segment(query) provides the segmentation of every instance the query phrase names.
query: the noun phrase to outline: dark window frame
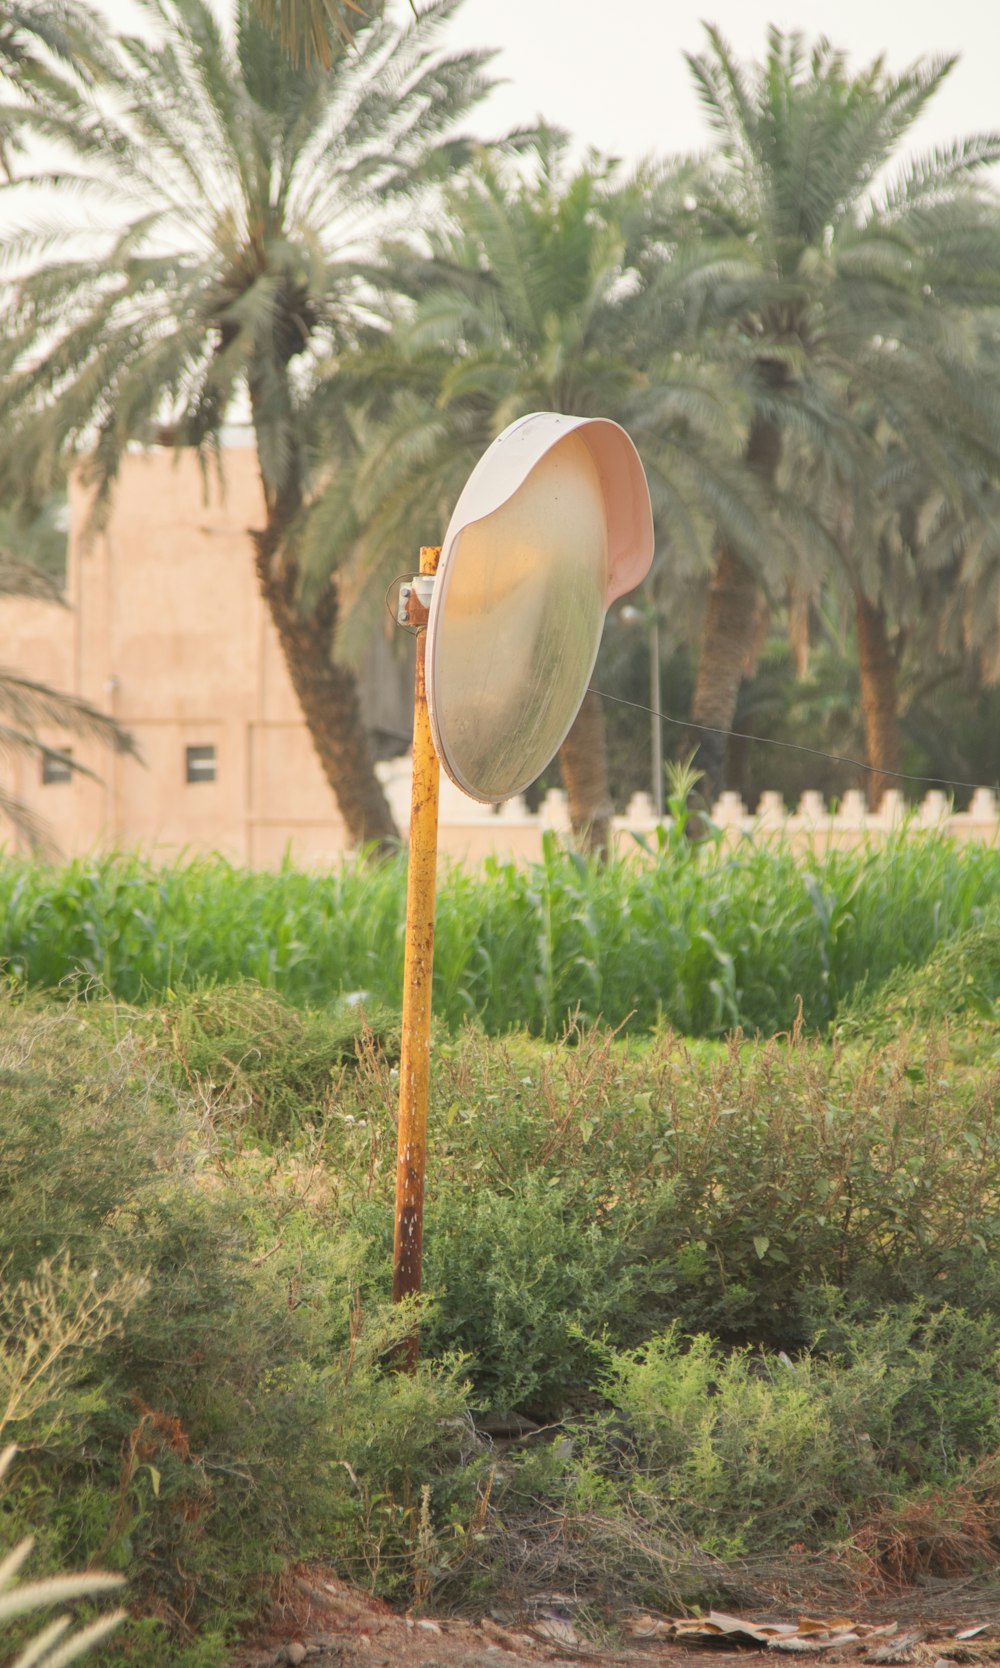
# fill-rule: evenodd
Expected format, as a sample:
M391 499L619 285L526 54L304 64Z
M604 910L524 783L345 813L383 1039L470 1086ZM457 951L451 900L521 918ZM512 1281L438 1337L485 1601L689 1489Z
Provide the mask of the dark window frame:
M72 764L73 753L71 748L64 749L53 749L52 752L43 753L41 757L41 784L46 787L71 783L74 775Z
M218 756L216 744L194 744L185 747L185 784L194 785L216 782L218 775Z

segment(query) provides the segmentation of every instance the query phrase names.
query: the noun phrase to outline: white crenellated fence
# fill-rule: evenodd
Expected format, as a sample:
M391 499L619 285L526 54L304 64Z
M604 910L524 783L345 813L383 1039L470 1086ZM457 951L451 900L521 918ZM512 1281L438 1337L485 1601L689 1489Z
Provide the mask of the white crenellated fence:
M881 840L904 825L913 831L935 831L961 841L1000 844L1000 805L992 790L977 788L966 812L953 812L947 794L932 789L918 806L907 806L899 790L886 790L878 810L870 811L861 791L850 789L833 809L827 806L819 792L807 791L793 811L776 792L764 792L755 810L748 809L738 794L725 792L715 804L711 815L728 843L747 835L756 841L783 840L796 852L857 848ZM543 832L569 833L567 796L560 790L550 789L538 811L532 814L519 796L494 809L470 799L442 775L440 803L439 850L456 860L476 863L488 856L529 862L541 856ZM655 839L656 821L651 797L645 793L634 794L624 815L613 820L618 850L634 849L632 834ZM410 760L401 759L379 767L399 827L405 829L409 821Z

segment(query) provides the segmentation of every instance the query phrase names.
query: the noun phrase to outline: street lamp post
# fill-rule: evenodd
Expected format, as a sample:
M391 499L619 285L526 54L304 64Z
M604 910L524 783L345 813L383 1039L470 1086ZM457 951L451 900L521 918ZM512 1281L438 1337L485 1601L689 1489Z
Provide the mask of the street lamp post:
M649 694L651 721L652 796L657 820L662 820L665 812L660 661L660 622L657 610L652 604L637 606L629 604L620 609L620 619L628 625L645 624L649 632L650 673Z

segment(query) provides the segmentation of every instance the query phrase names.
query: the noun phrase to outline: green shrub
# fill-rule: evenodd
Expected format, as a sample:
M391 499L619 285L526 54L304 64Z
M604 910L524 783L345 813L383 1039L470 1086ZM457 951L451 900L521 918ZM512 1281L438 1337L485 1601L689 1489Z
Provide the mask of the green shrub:
M607 1392L633 1442L637 1471L654 1509L668 1508L682 1531L708 1551L722 1558L789 1544L812 1533L820 1516L828 1526L835 1513L838 1481L853 1434L850 1428L835 1430L828 1405L807 1358L794 1365L752 1357L748 1349L723 1354L705 1334L685 1340L674 1330L651 1340L635 1352L614 1356L606 1380Z
M293 1012L273 990L172 995L158 1009L9 997L0 1007L5 1116L0 1128L0 1258L8 1334L65 1340L12 1427L23 1454L0 1507L11 1540L36 1531L40 1568L60 1571L92 1560L127 1573L136 1615L122 1632L132 1662L210 1668L288 1561L320 1555L380 1592L407 1602L441 1588L465 1602L530 1575L549 1591L570 1580L600 1603L661 1602L725 1591L733 1560L798 1541L815 1550L846 1543L888 1571L899 1546L916 1559L919 1524L926 1524L938 1560L987 1558L997 1537L1000 1166L996 1075L956 1061L945 1039L823 1043L796 1030L772 1041L684 1042L664 1030L646 1042L579 1027L559 1046L516 1034L498 1042L472 1027L437 1042L432 1069L421 1374L411 1380L387 1370L411 1316L388 1307L398 1077L392 1037L338 1040L337 1015ZM469 1417L487 1407L564 1419L572 1446L496 1462ZM0 1385L18 1383L27 1356L10 1348Z
M630 1344L677 1319L687 1331L707 1330L724 1341L796 1349L809 1340L815 1291L830 1285L874 1311L909 1299L994 1311L1000 1309L1000 1281L994 1251L1000 1232L1000 1128L997 1121L998 1073L958 1072L948 1054L931 1043L921 1055L910 1042L876 1050L823 1045L802 1037L689 1049L669 1035L639 1048L595 1032L570 1049L549 1050L514 1039L502 1044L471 1033L440 1051L434 1069L428 1167L428 1216L427 1257L435 1281L456 1294L454 1345L481 1356L480 1320L502 1298L505 1262L517 1271L525 1313L551 1282L586 1331ZM392 1080L361 1076L345 1087L343 1107L366 1126L344 1137L332 1131L331 1162L342 1168L352 1152L369 1189L370 1142L376 1142L375 1207L389 1217L394 1160ZM523 1356L540 1366L546 1338L560 1352L565 1331L559 1298L548 1326L532 1323ZM470 1263L485 1271L490 1235L505 1246L477 1312L478 1273L466 1279L461 1267L467 1233ZM572 1298L576 1267L592 1263L585 1301ZM550 1272L565 1242L565 1274ZM532 1287L534 1251L545 1271Z
M426 1282L436 1300L434 1314L424 1336L432 1353L455 1348L466 1354L480 1404L506 1412L519 1407L544 1419L563 1410L595 1375L594 1343L613 1319L621 1325L623 1306L630 1304L633 1281L622 1261L620 1241L605 1223L580 1216L578 1198L570 1198L549 1176L526 1176L518 1189L498 1191L484 1184L471 1191L457 1187L439 1191L427 1213Z
M1000 1319L997 1309L974 1317L956 1306L930 1310L926 1298L886 1309L880 1313L861 1313L838 1293L825 1289L815 1294L812 1351L825 1365L825 1391L833 1416L839 1425L858 1419L878 1464L907 1488L945 1484L982 1457L1000 1454Z
M575 1385L591 1376L595 1339L629 1347L676 1321L687 1331L707 1330L723 1343L795 1351L809 1342L817 1324L817 1292L835 1288L862 1316L914 1300L931 1312L949 1304L982 1316L1000 1312L1000 1279L993 1250L1000 1232L1000 1138L996 1074L957 1071L948 1053L930 1044L921 1055L911 1040L880 1050L820 1044L802 1037L690 1048L668 1035L641 1047L594 1032L559 1050L516 1037L499 1042L470 1031L438 1049L431 1079L425 1278L439 1303L428 1341L467 1353L479 1404L551 1412L574 1404ZM375 1063L345 1080L322 1136L323 1167L336 1181L339 1213L373 1248L371 1298L385 1292L395 1168L395 1077Z
M121 1578L92 1571L84 1575L55 1576L41 1581L24 1582L20 1574L34 1546L30 1537L0 1556L0 1647L21 1648L13 1668L66 1668L113 1632L125 1618L122 1610L102 1616L70 1635L71 1617L61 1615L38 1632L22 1620L52 1606L92 1597L121 1585ZM14 1444L0 1452L0 1482L1 1486L16 1452Z
M1000 1285L993 1251L1000 1228L1000 1132L996 1116L998 1081L994 1073L960 1083L947 1056L930 1050L919 1064L911 1046L901 1045L870 1055L779 1040L759 1048L736 1043L710 1072L678 1079L656 1106L646 1152L658 1141L660 1157L646 1174L644 1218L632 1250L658 1263L668 1293L667 1315L736 1343L749 1339L791 1349L807 1340L809 1293L829 1283L873 1310L911 1298L1000 1309Z
M915 1308L905 1307L872 1321L848 1326L837 1353L779 1354L742 1349L724 1352L705 1334L685 1337L674 1327L633 1351L610 1353L603 1383L614 1413L578 1425L579 1462L584 1478L596 1466L613 1484L610 1500L629 1505L675 1536L723 1559L783 1550L794 1542L816 1550L851 1537L875 1515L911 1499L917 1481L925 1492L967 1482L984 1456L989 1462L987 1493L993 1533L1000 1536L1000 1318L985 1326L951 1310L928 1322ZM570 1466L562 1479L564 1489L581 1487Z
M356 1309L356 1272L363 1248L347 1229L325 1234L303 1202L301 1173L275 1187L276 1162L220 1146L202 1107L157 1075L157 1056L117 1018L117 1044L108 1049L109 1016L74 1008L0 1003L0 1063L6 1071L6 1108L0 1135L0 1304L10 1335L28 1341L2 1356L11 1430L24 1454L2 1505L13 1540L32 1531L49 1570L92 1559L128 1575L135 1604L169 1621L170 1639L148 1622L123 1630L124 1648L163 1665L196 1630L216 1639L219 1659L236 1623L252 1614L287 1561L327 1550L331 1522L356 1525L358 1488L371 1500L395 1500L392 1523L367 1522L366 1546L389 1540L415 1558L420 1487L437 1486L442 1509L464 1486L449 1482L454 1421L465 1418L461 1363L427 1366L415 1385L382 1367L408 1318ZM410 1572L399 1551L382 1583L398 1587Z

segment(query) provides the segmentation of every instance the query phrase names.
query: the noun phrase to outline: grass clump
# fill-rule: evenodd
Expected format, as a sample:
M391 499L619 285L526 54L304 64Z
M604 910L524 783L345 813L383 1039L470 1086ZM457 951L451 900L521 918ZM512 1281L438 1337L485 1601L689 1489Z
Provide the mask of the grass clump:
M897 968L876 990L863 986L839 1016L837 1030L842 1037L860 1036L884 1042L905 1031L960 1024L971 1025L980 1031L994 1029L1000 1016L1000 913L992 909L984 923L936 947L922 966Z
M377 1003L343 1002L321 1011L296 1008L276 992L249 982L176 997L166 1008L134 1012L131 1022L142 1036L160 1045L178 1083L187 1085L207 1107L224 1109L226 1115L269 1140L322 1121L329 1111L341 1071L356 1064L360 1047L377 1048L387 1060L399 1058L399 1017Z
M93 1572L26 1582L21 1573L34 1546L30 1536L6 1553L0 1564L0 1644L9 1649L20 1648L16 1668L67 1668L115 1630L124 1618L123 1611L107 1613L70 1634L72 1619L62 1614L40 1629L24 1619L55 1606L105 1593L121 1585L121 1578ZM17 1450L12 1444L0 1452L0 1486L3 1483Z
M723 1352L705 1333L685 1337L674 1327L635 1350L610 1356L605 1384L614 1413L596 1425L596 1455L606 1465L627 1439L635 1459L629 1487L641 1476L650 1500L671 1513L685 1534L710 1553L723 1558L784 1549L797 1542L814 1549L867 1522L873 1504L908 1498L914 1489L963 1477L962 1454L994 1455L1000 1446L1000 1414L996 1327L974 1322L961 1311L942 1310L929 1319L920 1306L903 1305L873 1319L845 1324L835 1350L823 1339L793 1357L744 1348ZM962 1385L962 1395L950 1397L938 1375ZM972 1359L969 1347L986 1343L985 1356Z

